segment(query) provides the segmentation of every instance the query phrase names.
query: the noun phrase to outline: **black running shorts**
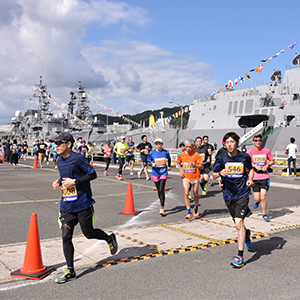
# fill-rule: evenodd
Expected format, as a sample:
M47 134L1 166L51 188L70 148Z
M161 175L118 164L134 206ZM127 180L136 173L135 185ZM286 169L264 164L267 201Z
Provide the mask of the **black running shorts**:
M270 183L270 179L268 178L269 179L258 180L254 180L253 192L260 192L261 189L265 189L267 192L269 189Z
M233 219L238 218L245 219L243 218L249 217L252 213L248 205L249 203L249 196L235 200L231 201L227 201L225 200L226 205L229 211L229 212Z

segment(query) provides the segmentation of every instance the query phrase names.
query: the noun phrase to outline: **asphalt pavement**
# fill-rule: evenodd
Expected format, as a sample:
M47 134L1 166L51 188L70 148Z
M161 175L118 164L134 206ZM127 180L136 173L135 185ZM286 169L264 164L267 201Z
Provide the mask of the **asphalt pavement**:
M200 198L200 205L201 218L189 221L183 219L186 213L181 182L176 169L171 171L166 185L166 218L159 215L159 203L153 182L138 178L136 174L130 177L128 169L124 171L124 179L121 183L115 178L116 166L111 167L108 177L103 176L103 163L94 163L98 178L92 184L97 220L95 226L110 232L115 231L119 244L119 253L111 257L106 244L100 241L84 239L78 227L74 235L75 253L75 263L78 279L63 285L54 284L54 278L60 275L64 266L60 235L57 222L60 193L52 189L51 182L58 178L58 173L51 164L42 169L32 169L33 160L29 160L20 164L15 171L9 164L0 164L1 183L0 188L1 221L0 252L0 299L27 299L35 295L34 299L64 299L68 297L75 299L109 299L238 299L242 297L253 299L260 297L267 299L298 299L300 287L296 284L299 273L299 225L300 221L299 194L299 179L273 176L271 188L268 193L270 224L263 221L260 209L253 210L253 215L246 220L246 226L252 230L252 245L249 251L245 252L245 266L238 270L230 266L230 262L237 252L236 233L222 198L222 194L217 182L213 180L206 196ZM39 281L10 278L10 272L22 267L30 218L33 212L37 213L43 260L44 265L53 266L57 269L54 273ZM135 216L118 216L124 209L127 193L128 183L132 183L135 210L139 213Z

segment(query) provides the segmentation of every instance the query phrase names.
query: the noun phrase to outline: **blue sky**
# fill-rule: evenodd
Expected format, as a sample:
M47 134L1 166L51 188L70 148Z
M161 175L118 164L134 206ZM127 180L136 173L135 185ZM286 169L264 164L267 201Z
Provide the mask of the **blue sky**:
M2 93L0 104L3 108L0 112L0 123L8 123L16 110L22 110L30 97L35 86L39 81L39 75L43 75L44 81L57 104L62 105L68 101L70 91L76 88L80 79L91 95L106 106L122 114L129 113L133 114L149 109L157 109L168 106L171 99L182 104L188 104L192 102L194 95L205 96L258 65L261 59L268 58L294 42L300 41L299 22L300 1L245 1L149 0L127 0L123 1L95 0L88 1L78 0L59 0L55 1L41 0L2 0L0 4L0 39L5 42L0 45L0 86ZM290 65L296 51L300 51L300 43L292 50L287 50L271 61L264 64L262 74L250 73L253 81L246 80L239 88L268 83L273 69L280 69L284 72L286 65ZM92 111L108 112L92 102ZM35 108L36 102L32 101L29 107ZM53 112L57 109L52 105Z

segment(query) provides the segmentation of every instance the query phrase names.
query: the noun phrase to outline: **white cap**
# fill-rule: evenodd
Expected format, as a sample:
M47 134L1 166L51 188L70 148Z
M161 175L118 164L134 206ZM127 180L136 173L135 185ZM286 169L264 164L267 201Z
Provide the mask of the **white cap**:
M126 138L123 134L121 137L120 135L120 139L125 139Z
M154 142L155 143L159 142L163 144L163 140L160 138L156 138Z

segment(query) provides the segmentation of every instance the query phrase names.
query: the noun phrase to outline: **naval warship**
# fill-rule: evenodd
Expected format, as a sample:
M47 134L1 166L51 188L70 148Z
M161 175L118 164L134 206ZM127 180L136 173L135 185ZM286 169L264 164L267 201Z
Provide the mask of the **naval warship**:
M300 54L296 54L291 65L285 72L283 76L281 70L275 70L271 76L269 84L236 90L232 87L223 93L218 93L208 99L195 98L190 106L190 114L187 129L173 128L161 116L160 126L145 128L141 127L137 129L119 133L119 135L132 135L136 143L139 142L142 134L147 134L151 143L158 137L163 139L165 148L177 148L180 142L188 138L194 138L198 136L208 135L212 144L220 145L224 134L229 131L234 131L241 136L240 144L250 147L253 135L260 133L263 135L263 145L273 151L283 151L289 142L290 137L298 138L300 131ZM49 108L51 98L41 78L35 96L39 97L39 105L37 110L27 110L23 116L18 110L12 120L14 126L10 136L19 137L23 139L52 136L57 132L69 131L76 137L80 136L98 145L102 145L105 141L117 139L116 133L108 133L105 128L93 115L89 107L87 93L80 83L76 91L70 92L70 97L66 114L62 111L54 115Z

